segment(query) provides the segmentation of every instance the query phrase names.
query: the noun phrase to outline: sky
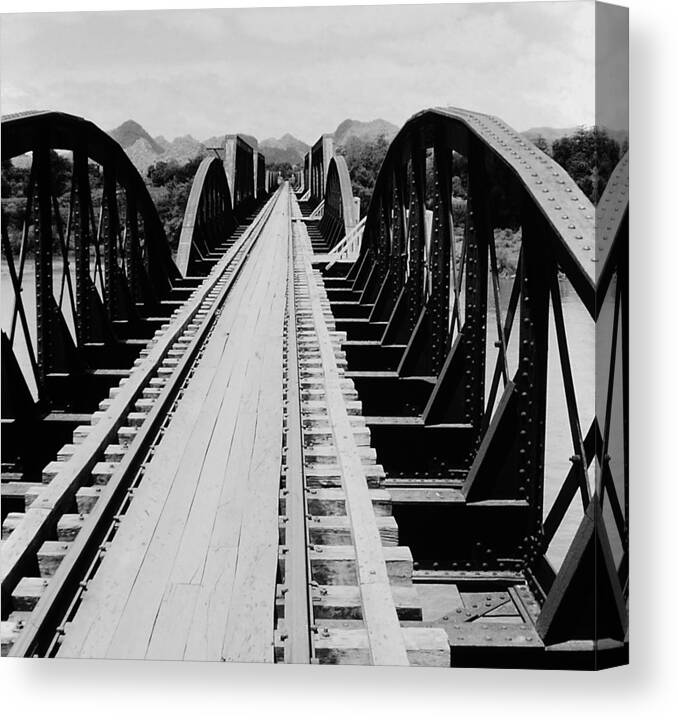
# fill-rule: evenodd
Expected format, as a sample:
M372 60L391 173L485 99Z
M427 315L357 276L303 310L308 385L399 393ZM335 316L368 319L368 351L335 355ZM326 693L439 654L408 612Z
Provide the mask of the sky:
M200 140L227 133L249 133L261 139L289 132L310 144L345 119L369 120L379 117L399 125L422 108L451 105L497 115L519 131L538 126L567 127L593 124L595 115L594 57L595 31L593 2L319 7L170 11L15 14L0 17L0 98L2 114L31 109L53 109L84 116L108 130L131 118L141 123L151 135L173 138L188 133ZM610 121L611 127L624 127L623 108Z

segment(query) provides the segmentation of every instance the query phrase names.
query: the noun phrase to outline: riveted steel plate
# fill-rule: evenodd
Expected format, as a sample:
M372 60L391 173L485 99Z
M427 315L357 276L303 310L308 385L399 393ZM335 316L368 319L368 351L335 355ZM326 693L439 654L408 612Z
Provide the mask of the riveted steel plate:
M596 209L597 218L596 231L597 279L604 273L608 259L610 255L629 205L629 153L627 152L618 163L609 179L604 192Z

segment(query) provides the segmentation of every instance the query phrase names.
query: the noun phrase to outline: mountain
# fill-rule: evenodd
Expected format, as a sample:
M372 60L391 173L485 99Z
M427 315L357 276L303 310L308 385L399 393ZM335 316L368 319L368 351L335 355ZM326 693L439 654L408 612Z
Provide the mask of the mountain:
M548 144L550 149L554 141L564 137L573 135L585 126L576 126L565 128L539 127L531 128L521 133L524 137L533 142L540 136L544 138ZM618 142L621 146L625 140L628 140L628 132L623 130L613 130L609 128L604 128L609 136Z
M219 136L213 136L203 141L202 144L207 148L217 148L222 149L224 143L225 135L221 135Z
M346 119L337 127L334 133L334 139L335 147L344 145L349 137L356 137L363 140L371 141L382 135L389 141L397 134L399 128L391 123L382 119L378 119L366 122L359 121L350 119Z
M288 163L292 165L299 165L303 163L304 156L310 148L310 146L294 137L290 133L286 133L280 139L271 138L266 139L261 142L259 150L265 155L267 165Z
M143 140L148 149L156 154L162 154L164 148L156 142L138 122L131 120L127 120L118 127L108 133L115 140L126 150L133 146L141 140Z
M262 144L259 149L264 155L267 165L288 163L292 165L299 165L303 163L303 154L292 148L288 149L284 148L279 148Z
M308 144L296 138L289 133L285 133L280 139L270 138L263 140L261 144L266 147L281 150L292 150L297 152L301 156L305 155L311 147Z
M202 156L206 154L206 147L195 139L189 134L176 138L172 141L168 142L161 136L156 138L156 142L161 145L164 140L164 154L182 164L187 162L197 156Z
M179 137L171 141L162 136L154 138L138 123L132 120L128 120L113 130L109 131L109 135L119 143L123 148L141 174L145 175L149 166L160 161L175 161L180 164L184 164L195 157L205 155L207 151L204 145L196 140L190 135Z
M162 159L168 160L170 158L163 152L158 152L155 142L152 144L144 138L139 138L132 144L124 148L126 153L140 173L144 176L148 167Z

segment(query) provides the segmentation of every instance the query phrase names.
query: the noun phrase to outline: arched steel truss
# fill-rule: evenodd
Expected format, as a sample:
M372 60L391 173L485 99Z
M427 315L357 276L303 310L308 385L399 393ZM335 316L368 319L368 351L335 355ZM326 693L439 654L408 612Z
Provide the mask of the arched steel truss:
M267 190L265 163L265 158L262 153L256 152L257 172L257 179L256 198L260 201L265 197Z
M91 413L110 386L123 376L146 341L191 289L173 262L164 229L145 184L121 147L107 134L85 119L57 112L35 112L2 118L2 161L31 153L31 165L22 199L21 219L12 241L4 203L2 215L2 245L13 296L9 327L2 332L3 360L3 463L9 453L20 466L38 468L69 436L81 413ZM57 164L67 166L63 190L56 187ZM64 154L72 159L71 165L63 162Z
M310 198L311 202L316 205L322 200L325 191L326 181L329 164L334 154L334 137L330 134L323 134L313 146L310 152L310 180L309 178Z
M250 144L240 135L227 135L224 140L223 159L233 210L239 219L244 220L254 208L256 203L255 169L258 169L258 154Z
M219 248L237 227L237 220L233 211L224 165L218 157L204 158L197 171L192 185L183 220L176 260L180 272L185 276L205 275L217 259Z
M329 163L325 187L323 213L319 226L320 231L331 247L341 240L355 225L357 221L350 176L345 159L341 156L334 156Z
M585 641L588 650L602 639L623 647L627 624L628 528L627 347L628 247L626 159L620 164L596 210L563 168L496 117L451 108L423 111L409 120L391 144L378 176L367 216L360 257L344 278L328 279L335 314L344 315L336 327L348 330L347 356L368 415L379 416L370 429L383 465L411 469L412 480L394 478L395 485L450 487L457 514L432 533L435 517L404 541L420 544L423 563L440 560L441 548L449 547L453 571L523 572L543 607L537 626L545 642ZM595 326L597 349L607 348L598 361L596 414L590 427L582 427L558 279L565 275ZM548 396L547 373L550 324L557 346L571 440L570 467L548 512L544 510L544 461ZM501 304L495 232L507 213L521 230L518 265L507 304ZM559 570L546 558L567 511L578 503L582 519ZM455 232L452 190L453 158L465 158L468 181L463 233ZM433 212L430 230L426 228L426 211ZM516 358L508 351L512 335ZM624 423L614 423L614 408Z
M304 155L303 174L303 187L304 191L310 191L311 186L310 184L311 150Z

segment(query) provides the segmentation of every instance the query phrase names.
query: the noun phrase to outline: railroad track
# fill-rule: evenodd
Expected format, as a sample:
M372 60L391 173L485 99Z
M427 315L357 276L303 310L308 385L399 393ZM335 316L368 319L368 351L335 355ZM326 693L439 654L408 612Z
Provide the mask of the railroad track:
M90 578L94 574L133 496L146 462L150 459L193 372L223 304L263 230L282 192L278 190L268 201L245 232L228 249L201 284L156 333L141 352L128 377L122 379L91 417L91 424L77 427L72 440L43 471L42 483L27 492L25 513L9 513L2 525L2 598L4 608L11 608L2 625L2 654L22 656L53 656Z
M449 665L449 643L444 629L422 627L422 607L412 580L413 561L409 548L398 545L398 529L392 513L390 494L382 488L384 469L378 464L353 381L345 377L346 357L341 345L346 333L337 332L320 274L312 269L310 240L299 222L290 227L290 243L285 368L285 426L280 508L280 537L281 541L276 658L288 662L406 665ZM300 215L296 199L290 197L291 217Z
M182 307L178 309L143 351L129 376L113 389L88 426L81 426L44 473L43 484L30 492L25 513L11 514L3 525L3 593L12 610L3 624L3 654L56 657L95 576L122 522L193 377L225 301L273 212L283 203L288 203L286 312L284 332L282 457L280 470L278 576L271 638L276 662L317 663L450 665L450 651L446 631L423 624L421 602L412 581L413 563L410 549L400 545L389 493L383 488L384 472L377 460L353 382L345 376L346 358L341 346L346 334L337 331L320 274L311 267L312 246L305 228L291 219L300 212L291 192L280 189Z

